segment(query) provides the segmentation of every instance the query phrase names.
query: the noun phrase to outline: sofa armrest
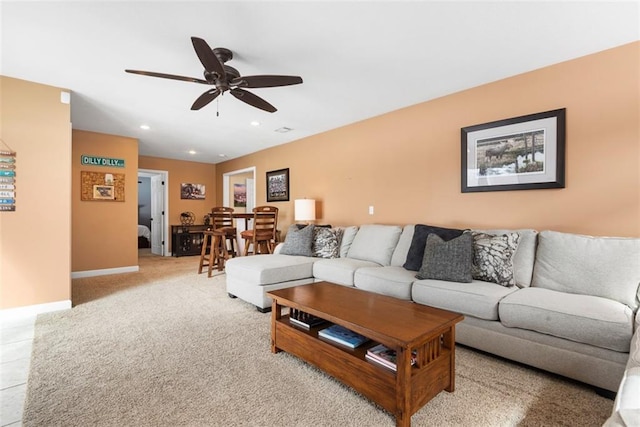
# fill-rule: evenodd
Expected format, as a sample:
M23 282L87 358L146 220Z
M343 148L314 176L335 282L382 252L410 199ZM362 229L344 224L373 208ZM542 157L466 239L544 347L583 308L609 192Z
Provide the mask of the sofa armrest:
M273 254L279 254L281 250L284 243L282 242L280 243L278 243L274 249Z
M615 401L612 415L605 424L605 427L624 426L628 427L640 425L640 399L637 398L640 396L640 329L638 326L640 318L640 309L636 314L635 331L631 341L629 357L624 375L619 387Z

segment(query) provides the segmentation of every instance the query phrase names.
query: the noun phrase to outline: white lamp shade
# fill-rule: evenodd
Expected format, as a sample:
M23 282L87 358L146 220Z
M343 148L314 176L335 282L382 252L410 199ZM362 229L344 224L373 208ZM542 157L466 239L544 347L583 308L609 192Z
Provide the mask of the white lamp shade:
M315 203L315 199L296 199L294 202L294 208L295 212L294 216L296 221L311 221L316 219Z

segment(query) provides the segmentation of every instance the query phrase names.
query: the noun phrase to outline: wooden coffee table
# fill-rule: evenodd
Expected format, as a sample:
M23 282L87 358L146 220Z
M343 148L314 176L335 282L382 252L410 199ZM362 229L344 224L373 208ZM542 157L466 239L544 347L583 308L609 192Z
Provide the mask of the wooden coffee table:
M317 283L273 291L266 294L272 298L271 352L286 351L316 366L359 392L395 415L397 426L410 426L411 416L442 390L453 392L455 384L455 325L465 318L459 314L361 290L325 282ZM318 337L318 331L327 327L332 323L339 324L372 340L352 350ZM393 371L365 359L366 350L379 343L397 351L397 372ZM290 323L287 315L283 313L283 307L298 309L327 320L329 323L306 330ZM411 366L411 355L414 350L418 351L416 363Z

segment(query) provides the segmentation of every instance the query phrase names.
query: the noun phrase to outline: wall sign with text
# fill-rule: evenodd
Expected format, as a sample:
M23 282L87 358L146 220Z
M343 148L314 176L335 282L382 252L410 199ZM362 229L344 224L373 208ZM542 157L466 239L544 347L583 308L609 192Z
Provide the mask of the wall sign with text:
M0 211L15 211L16 205L16 186L15 182L16 176L15 165L16 153L9 150L0 150Z

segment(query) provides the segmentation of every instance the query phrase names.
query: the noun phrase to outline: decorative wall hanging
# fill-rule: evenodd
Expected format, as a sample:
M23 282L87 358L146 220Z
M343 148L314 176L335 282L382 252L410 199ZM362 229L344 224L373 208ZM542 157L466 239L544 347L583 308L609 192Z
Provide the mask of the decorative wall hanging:
M4 141L0 139L2 146L0 149L0 211L16 211L16 186L15 181L16 173L15 168L16 154Z
M289 193L289 168L266 172L267 194L267 202L289 201L290 198Z
M125 202L125 174L81 171L81 201L110 201Z
M181 183L181 199L204 200L205 198L205 185L201 184Z
M461 128L461 187L463 193L472 192L565 188L565 122L566 108Z
M247 196L246 193L246 184L234 184L234 194L233 198L234 202L234 207L246 207L246 200Z

